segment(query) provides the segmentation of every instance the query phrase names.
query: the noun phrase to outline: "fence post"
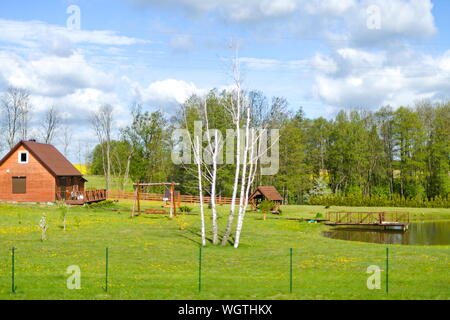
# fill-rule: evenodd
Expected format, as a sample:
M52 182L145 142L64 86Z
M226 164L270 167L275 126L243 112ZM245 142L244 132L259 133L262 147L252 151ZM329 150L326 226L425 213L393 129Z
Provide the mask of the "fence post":
M290 292L292 295L293 287L293 250L294 249L290 248Z
M389 294L389 249L387 246L386 251L386 294Z
M108 289L108 272L109 256L109 250L110 249L106 248L105 253L106 264L105 269L105 290L107 293Z
M11 268L12 266L11 273L11 283L12 287L11 290L14 295L15 293L15 248L13 247L11 248L12 254L12 261Z
M202 247L200 247L199 250L199 262L198 279L198 288L199 294L201 291L201 279L202 263Z

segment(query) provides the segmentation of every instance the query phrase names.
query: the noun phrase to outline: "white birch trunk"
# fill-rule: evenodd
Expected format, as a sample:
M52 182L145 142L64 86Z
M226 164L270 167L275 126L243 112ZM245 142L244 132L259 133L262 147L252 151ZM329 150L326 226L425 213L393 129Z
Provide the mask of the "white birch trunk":
M207 102L205 99L204 106L204 115L206 123L206 127L207 141L209 150L211 157L213 168L212 172L210 172L211 186L210 193L211 199L212 221L213 244L219 244L218 231L217 215L216 196L217 169L218 154L219 150L219 144L217 131L215 131L214 147L213 147L211 139L207 106Z
M198 185L200 202L200 206L201 228L201 238L202 246L206 246L206 234L205 227L204 206L203 196L202 177L202 171L200 157L200 145L199 138L197 135L194 148L195 150L194 152L196 160L198 172Z
M218 142L218 136L216 133L215 142L215 149L213 155L213 170L212 174L211 193L211 201L212 217L213 239L213 244L216 244L215 245L219 243L218 232L217 214L216 197L216 193L217 171L217 164Z
M235 214L236 204L236 200L238 188L240 172L241 158L241 144L240 125L241 117L240 119L241 109L241 94L240 77L238 68L235 72L235 81L237 89L237 95L236 108L233 117L235 122L237 143L236 144L236 165L231 204L227 225L224 235L222 239L222 246L226 245L231 234Z
M238 218L235 237L234 246L236 248L239 246L240 236L242 229L245 212L246 208L245 203L246 203L245 199L246 187L247 174L248 160L248 155L250 143L249 144L250 136L250 108L248 105L247 110L246 130L245 137L245 147L243 157L242 166L243 164L241 179L240 201L238 214Z

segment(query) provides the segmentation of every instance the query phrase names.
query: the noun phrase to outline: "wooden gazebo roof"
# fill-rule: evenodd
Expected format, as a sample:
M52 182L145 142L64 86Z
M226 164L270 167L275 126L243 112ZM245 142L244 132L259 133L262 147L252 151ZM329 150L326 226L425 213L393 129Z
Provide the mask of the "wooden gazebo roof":
M279 193L274 186L260 186L253 192L249 199L250 200L259 195L261 195L268 200L273 201L282 201L283 199L281 195Z

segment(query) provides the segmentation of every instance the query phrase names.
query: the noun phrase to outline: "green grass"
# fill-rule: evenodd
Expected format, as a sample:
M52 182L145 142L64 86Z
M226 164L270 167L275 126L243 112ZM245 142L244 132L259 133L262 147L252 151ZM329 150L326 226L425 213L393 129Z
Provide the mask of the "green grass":
M19 204L0 204L0 299L450 299L450 246L390 246L389 296L382 290L369 291L366 286L368 265L379 265L382 269L383 288L385 284L385 245L343 241L324 238L320 235L328 226L283 219L261 220L260 214L250 212L246 218L240 248L207 246L203 251L202 291L198 293L199 215L185 216L173 219L162 216L142 216L131 220L129 213L100 209L73 207L69 210L67 231L62 231L60 214L55 206ZM450 209L402 209L397 210L411 212L413 219L450 219ZM304 206L283 207L283 217L314 217L316 213L329 211L322 207ZM68 290L66 268L77 264L81 269L81 290ZM45 212L49 220L48 241L40 242L39 220ZM8 248L17 247L15 266L16 293L11 295L11 253ZM105 247L109 247L109 289L107 293L103 290L105 278ZM289 293L289 248L293 248L293 294ZM227 206L222 206L220 219L221 229L226 222ZM117 208L131 208L131 201L120 201ZM358 211L364 208L334 208L330 210ZM161 204L145 202L145 208L158 208ZM370 208L374 211L381 208Z
M84 175L84 177L87 181L85 185L86 189L105 189L106 181L105 183L105 178L104 176L94 175ZM120 190L121 188L121 184L119 178L115 177L111 177L111 190ZM133 183L131 179L129 179L125 187L125 191L129 191L132 192L133 190Z

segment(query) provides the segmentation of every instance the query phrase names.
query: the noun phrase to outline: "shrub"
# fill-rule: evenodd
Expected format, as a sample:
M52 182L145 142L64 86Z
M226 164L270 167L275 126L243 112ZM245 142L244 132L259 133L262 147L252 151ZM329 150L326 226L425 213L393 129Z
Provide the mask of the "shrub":
M192 212L192 208L187 206L180 206L180 212L184 213L188 213Z
M264 200L259 204L258 208L263 212L263 219L266 220L267 213L273 210L275 206L273 202L268 200Z
M113 200L108 200L110 199L99 202L93 203L86 205L90 208L108 208L115 207L115 201Z

